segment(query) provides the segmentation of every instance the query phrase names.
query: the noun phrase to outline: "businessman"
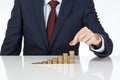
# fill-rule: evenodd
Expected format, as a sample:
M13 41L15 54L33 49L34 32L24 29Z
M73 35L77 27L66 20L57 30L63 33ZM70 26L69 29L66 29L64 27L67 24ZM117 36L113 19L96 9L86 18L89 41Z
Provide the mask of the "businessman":
M112 53L113 45L113 44L109 36L104 30L101 25L98 19L98 17L94 7L94 3L93 0L15 0L14 7L12 11L10 20L8 21L8 25L5 38L1 49L1 55L19 55L21 51L21 44L23 37L24 39L24 55L59 55L72 49L77 53L74 54L78 55L79 53L78 48L79 50L79 43L82 42L86 43L90 48L90 50L94 52L98 57L104 57L108 56Z

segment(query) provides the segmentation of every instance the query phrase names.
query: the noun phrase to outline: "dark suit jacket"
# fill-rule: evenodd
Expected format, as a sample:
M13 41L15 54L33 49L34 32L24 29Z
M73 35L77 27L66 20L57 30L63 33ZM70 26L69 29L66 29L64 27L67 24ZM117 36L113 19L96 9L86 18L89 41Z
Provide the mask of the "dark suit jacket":
M72 49L75 50L77 56L78 53L79 43L75 46L73 47L69 46L69 42L73 39L75 35L79 30L85 26L86 26L90 29L95 33L98 33L103 36L103 37L105 41L105 49L102 53L94 52L97 56L102 57L104 57L110 55L112 51L113 47L112 41L111 40L106 32L105 32L100 23L98 20L97 15L95 11L93 0L63 0L58 17L56 23L54 31L50 45L48 45L47 37L46 33L44 17L43 8L44 4L44 0L15 0L15 4L13 9L12 11L11 18L8 23L8 27L6 32L6 36L1 49L1 55L19 55L21 50L21 44L23 36L24 38L24 55L58 55L64 53L62 52L67 52Z

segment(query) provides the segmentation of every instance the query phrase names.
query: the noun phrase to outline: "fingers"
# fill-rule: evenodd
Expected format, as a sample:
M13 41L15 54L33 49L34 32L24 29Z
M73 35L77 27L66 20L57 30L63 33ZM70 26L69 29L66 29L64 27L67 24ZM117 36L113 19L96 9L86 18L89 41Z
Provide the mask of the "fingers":
M94 33L89 29L86 27L85 27L81 29L75 36L73 40L69 43L71 45L69 46L74 46L75 45L79 42L83 42L87 44L87 45L91 45L92 44L97 46L100 45L101 41L101 37L98 35Z
M81 42L83 42L87 44L87 45L91 45L93 42L92 42L93 40L93 36L91 32L92 31L87 31L85 32L81 34L80 33L79 40Z
M79 41L79 36L78 38L79 34L77 33L74 38L69 44L71 46L72 46L76 45Z
M87 45L91 45L93 40L91 39L89 39L86 43Z
M82 38L81 42L87 43L91 38L87 35L88 36L86 36L83 38Z
M81 42L81 41L87 34L86 33L86 29L88 28L85 27L81 29L75 36L73 40L69 43L71 45L69 46L74 46L75 45L79 42Z

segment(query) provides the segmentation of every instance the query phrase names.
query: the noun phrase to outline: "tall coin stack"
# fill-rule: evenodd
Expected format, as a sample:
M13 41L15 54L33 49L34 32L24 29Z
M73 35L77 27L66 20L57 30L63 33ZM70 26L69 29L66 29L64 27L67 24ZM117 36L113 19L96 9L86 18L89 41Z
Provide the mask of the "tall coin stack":
M75 52L73 51L69 51L69 62L70 64L74 64L75 62Z
M64 64L68 64L68 53L63 53L63 62Z
M61 55L59 56L58 57L58 64L62 64L63 62L63 56Z

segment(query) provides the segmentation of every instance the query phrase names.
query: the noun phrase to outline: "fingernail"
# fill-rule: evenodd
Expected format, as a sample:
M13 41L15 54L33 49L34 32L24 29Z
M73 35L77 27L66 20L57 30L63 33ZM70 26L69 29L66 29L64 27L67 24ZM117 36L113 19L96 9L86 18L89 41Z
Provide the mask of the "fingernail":
M72 42L71 40L70 45L73 46L74 44L73 40Z

